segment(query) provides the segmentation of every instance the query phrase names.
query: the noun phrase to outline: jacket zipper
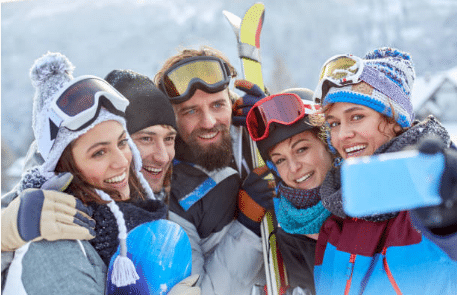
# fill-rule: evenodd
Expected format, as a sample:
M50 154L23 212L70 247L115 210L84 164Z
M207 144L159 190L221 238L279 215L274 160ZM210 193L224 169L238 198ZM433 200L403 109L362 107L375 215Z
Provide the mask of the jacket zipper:
M347 280L344 295L348 295L349 293L352 281L353 272L355 263L355 260L357 255L355 254L351 254L350 257L349 261L350 265L349 264L350 272L349 277Z
M386 253L387 247L384 247L382 251L383 259L383 266L386 273L390 282L392 285L396 293L396 294L401 295L402 293L395 280L392 274L388 265L386 257Z

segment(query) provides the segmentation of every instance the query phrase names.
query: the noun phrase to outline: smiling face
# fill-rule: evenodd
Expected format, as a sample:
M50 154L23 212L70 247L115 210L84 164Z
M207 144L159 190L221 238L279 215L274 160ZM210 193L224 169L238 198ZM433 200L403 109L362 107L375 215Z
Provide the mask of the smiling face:
M397 123L389 122L379 113L368 107L356 104L339 102L341 103L334 103L325 113L327 121L330 127L331 142L343 159L351 157L369 156L373 154L379 147L394 138L401 128Z
M179 134L183 141L188 145L190 150L193 154L195 163L200 165L211 171L211 170L225 166L230 161L231 153L231 147L230 128L232 112L232 106L227 89L214 93L208 93L201 90L197 89L192 97L188 100L182 103L173 105L176 116L177 125Z
M103 189L114 190L119 192L123 200L130 198L130 190L128 182L129 176L129 169L132 159L132 154L129 146L127 142L126 133L119 122L110 120L111 121L105 121L97 125L75 140L72 144L71 150L74 160L79 171L85 180L96 187Z
M327 171L331 168L332 160L330 153L326 149L324 143L316 137L312 131L304 131L289 138L277 144L271 149L269 154L272 161L275 165L281 178L287 186L298 189L310 189L315 188L321 185L326 175Z
M173 105L175 111L179 133L183 140L187 143L193 140L203 149L207 149L212 145L218 145L222 140L222 134L221 129L228 130L231 122L231 104L227 89L216 93L208 93L201 90L197 89L191 99L179 104Z
M159 192L162 190L165 177L175 155L175 140L177 132L173 127L166 125L154 125L136 132L131 136L141 155L143 167L141 171L155 193Z

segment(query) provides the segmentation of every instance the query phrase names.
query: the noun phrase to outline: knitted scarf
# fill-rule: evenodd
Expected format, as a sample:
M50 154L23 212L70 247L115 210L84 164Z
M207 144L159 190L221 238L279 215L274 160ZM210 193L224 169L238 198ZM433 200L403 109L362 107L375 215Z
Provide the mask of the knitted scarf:
M281 181L278 186L278 193L280 197L279 203L275 211L278 222L285 232L292 234L313 234L318 233L325 220L332 214L324 208L320 200L319 191L320 187L308 190L296 189L285 186ZM299 207L295 204L300 204Z
M389 153L400 151L418 144L419 140L428 136L433 135L437 136L443 140L448 148L450 145L450 136L444 127L433 116L429 116L427 119L421 122L417 122L409 129L400 135L394 138L377 149L374 154ZM335 168L333 168L328 172L320 190L320 194L322 198L322 203L325 208L335 215L342 218L346 218L347 216L343 209L341 187L340 166ZM377 214L360 218L369 221L379 222L390 219L398 215L398 211L393 213L381 214Z
M108 267L111 258L117 250L119 243L118 236L119 232L117 222L114 215L107 205L91 203L89 206L93 211L92 217L96 222L95 231L97 236L89 242L93 245L93 246ZM159 219L163 219L166 218L167 208L162 201L155 200L144 200L146 201L123 202L116 202L120 210L123 214L128 232L137 226L141 224Z

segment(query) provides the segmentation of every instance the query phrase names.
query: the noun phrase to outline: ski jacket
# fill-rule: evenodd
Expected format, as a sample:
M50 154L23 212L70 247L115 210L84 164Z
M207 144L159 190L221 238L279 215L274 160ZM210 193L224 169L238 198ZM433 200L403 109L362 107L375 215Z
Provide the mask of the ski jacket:
M408 212L400 212L397 217L380 222L375 222L347 217L343 219L333 215L323 224L316 246L315 271L316 294L457 294L457 262L452 260L437 246L413 228Z
M50 241L42 240L37 242L30 242L24 245L15 252L14 258L9 268L8 273L2 294L7 295L13 294L18 295L32 294L37 295L46 295L50 294L69 295L77 294L86 295L103 295L104 291L106 279L107 267L98 254L88 241L70 240L66 240Z
M314 275L313 275L316 241L304 234L317 234L322 224L331 214L321 204L319 192L319 187L309 190L297 189L288 187L278 178L277 192L279 197L274 199L276 240L285 265L288 277L288 283L292 290L299 289L307 294L315 294Z
M237 208L236 200L241 184L241 167L243 159L236 156L241 154L240 142L242 138L236 135L233 127L231 131L235 160L233 165L212 171L207 171L201 167L188 162L178 147L183 145L177 145L177 158L174 162L170 199L170 206L169 219L180 225L189 236L192 248L192 274L200 274L199 284L202 294L251 294L251 289L255 283L265 285L261 239L254 233L236 220Z
M91 204L90 206L93 210L92 218L96 221L95 231L97 236L90 241L68 240L30 242L15 251L14 257L9 268L6 280L4 294L103 294L105 286L107 269L111 259L118 247L118 229L116 219L106 204ZM119 209L123 214L128 232L141 224L166 217L166 207L161 201L152 200L135 202L118 202Z
M279 250L280 250L286 269L288 277L288 283L293 290L297 286L304 290L309 290L310 294L315 294L313 271L314 265L314 256L316 244L316 240L310 238L305 235L297 234L289 234L279 227L276 231L276 238Z
M107 269L111 258L117 250L119 243L118 236L119 232L117 222L113 214L106 204L97 204L93 203L88 205L92 210L91 216L96 222L95 230L96 236L91 241L68 240L29 242L14 252L14 259L13 252L2 252L2 285L5 289L2 294L104 294ZM166 218L168 208L163 202L156 200L116 202L124 217L127 232L141 224L159 219ZM18 186L16 189L2 197L2 209L18 196ZM32 183L40 183L31 176L26 178ZM35 163L39 163L40 159L34 159ZM36 153L33 158L40 156Z
M317 243L314 274L317 294L457 294L457 262L453 260L433 241L423 235L413 227L409 212L405 211L364 217L358 219L347 216L343 209L341 201L341 186L338 169L333 169L327 175L321 188L321 196L325 207L334 214L322 226ZM449 135L436 119L429 117L426 121L416 124L405 132L379 148L375 154L399 151L408 146L416 144L422 137L432 134L439 136L449 146L450 142Z

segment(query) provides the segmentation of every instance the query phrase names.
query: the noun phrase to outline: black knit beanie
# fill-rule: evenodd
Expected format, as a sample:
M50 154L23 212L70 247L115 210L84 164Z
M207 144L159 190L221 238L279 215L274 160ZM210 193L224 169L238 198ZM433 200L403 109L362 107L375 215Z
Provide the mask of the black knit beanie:
M146 76L130 70L112 70L104 79L109 83L128 99L130 103L126 110L127 130L131 134L148 127L156 125L168 125L177 130L175 115L171 104L168 99L153 83L151 79Z

